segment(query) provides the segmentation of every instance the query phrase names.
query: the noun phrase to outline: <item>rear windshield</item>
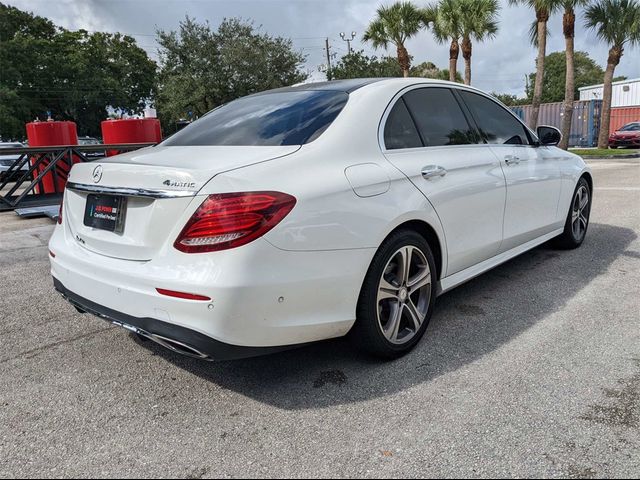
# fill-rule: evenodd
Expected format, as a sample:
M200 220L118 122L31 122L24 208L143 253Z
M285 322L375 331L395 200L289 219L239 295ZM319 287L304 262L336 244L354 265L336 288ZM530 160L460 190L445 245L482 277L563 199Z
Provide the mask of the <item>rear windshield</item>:
M340 112L348 100L348 93L336 91L290 91L288 92L270 93L240 98L212 111L166 140L162 145L169 146L212 145L247 146L271 146L300 145L313 141L329 126Z
M640 131L640 123L632 123L634 124L630 124L623 126L625 127L620 128L620 131Z

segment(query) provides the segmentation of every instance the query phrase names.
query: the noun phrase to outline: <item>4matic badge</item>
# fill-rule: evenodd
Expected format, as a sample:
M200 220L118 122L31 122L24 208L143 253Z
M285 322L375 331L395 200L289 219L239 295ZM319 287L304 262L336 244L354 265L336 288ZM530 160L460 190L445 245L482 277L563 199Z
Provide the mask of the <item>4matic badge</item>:
M169 180L164 180L163 185L171 187L186 188L195 188L196 185L195 182L184 182Z

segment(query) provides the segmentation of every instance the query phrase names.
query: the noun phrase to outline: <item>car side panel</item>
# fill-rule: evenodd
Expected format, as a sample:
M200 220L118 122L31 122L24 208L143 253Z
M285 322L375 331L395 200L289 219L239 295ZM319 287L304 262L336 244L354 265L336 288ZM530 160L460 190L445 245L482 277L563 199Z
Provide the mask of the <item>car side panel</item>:
M500 250L506 251L553 231L560 226L558 218L558 206L562 186L559 157L550 147L538 147L526 145L508 145L491 145L497 156L501 159L507 186L507 200L505 210L503 243ZM509 163L504 160L509 157L516 158L518 163Z
M263 237L279 249L294 251L342 250L348 249L378 248L386 236L403 221L420 220L430 225L441 240L441 244L445 244L439 218L431 205L418 189L380 153L366 156L363 160L347 156L336 156L329 167L318 159L315 150L306 146L293 156L279 159L269 165L255 165L220 174L208 183L203 193L214 193L255 190L273 190L285 192L296 197L297 203L289 215L275 228ZM378 194L366 197L358 194L358 189L354 189L344 172L348 166L361 164L365 158L368 165L374 165L383 172L388 180ZM273 174L275 165L278 174Z
M411 181L420 189L436 210L444 229L448 245L448 266L445 275L450 275L489 258L498 253L502 239L503 217L505 201L505 179L499 162L489 147L485 145L466 145L462 146L434 147L392 151L385 152L388 159L408 176ZM424 178L421 173L423 167L434 165L445 168L446 174L440 177Z

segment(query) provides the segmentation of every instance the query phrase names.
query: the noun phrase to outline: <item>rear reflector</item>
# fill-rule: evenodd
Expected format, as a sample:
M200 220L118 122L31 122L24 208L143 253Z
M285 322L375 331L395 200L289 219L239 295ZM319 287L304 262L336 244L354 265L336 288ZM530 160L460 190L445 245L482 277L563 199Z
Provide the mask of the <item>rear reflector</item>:
M159 294L172 297L190 300L205 301L210 301L212 298L202 295L194 294L190 293L180 292L169 290L164 289L156 288L156 290Z
M296 198L282 192L260 192L231 193L210 195L195 212L174 243L174 247L180 251L187 253L199 253L223 250L237 247L248 243L264 235L275 226L292 210L296 203Z

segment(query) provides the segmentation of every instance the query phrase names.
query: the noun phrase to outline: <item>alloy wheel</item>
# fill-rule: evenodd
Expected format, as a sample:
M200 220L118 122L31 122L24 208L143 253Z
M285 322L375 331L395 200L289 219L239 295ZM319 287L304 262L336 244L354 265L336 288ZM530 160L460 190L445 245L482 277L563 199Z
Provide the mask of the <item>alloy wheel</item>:
M576 192L573 203L572 212L572 229L575 240L581 240L587 230L589 212L588 208L589 202L589 193L587 188L582 184Z
M384 269L379 283L377 299L377 309L378 323L386 339L390 342L397 345L403 344L411 340L419 331L426 317L430 302L431 294L431 272L429 264L425 255L419 248L409 245L398 249L391 257Z

